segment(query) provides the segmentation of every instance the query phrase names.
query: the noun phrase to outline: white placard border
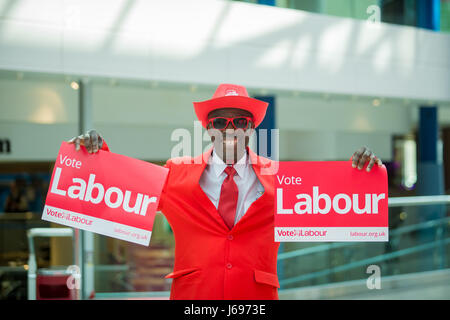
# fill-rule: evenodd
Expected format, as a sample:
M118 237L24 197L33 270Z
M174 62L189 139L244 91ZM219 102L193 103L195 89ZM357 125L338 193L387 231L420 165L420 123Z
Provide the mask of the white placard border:
M276 242L385 242L389 241L389 227L274 227L274 238Z
M147 230L137 228L115 222L102 219L63 209L45 205L42 216L42 220L64 225L75 228L100 234L122 240L148 246L149 245L152 232Z

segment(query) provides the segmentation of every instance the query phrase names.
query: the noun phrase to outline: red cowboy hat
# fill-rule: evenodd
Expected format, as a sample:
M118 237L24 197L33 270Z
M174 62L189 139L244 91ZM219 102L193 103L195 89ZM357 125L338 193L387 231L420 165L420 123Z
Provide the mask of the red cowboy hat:
M264 118L267 110L268 103L254 98L250 98L245 87L232 84L220 84L213 95L212 99L200 102L193 102L195 111L198 118L202 123L203 127L207 128L208 120L208 114L213 110L223 108L237 108L249 111L253 115L255 126L257 128Z

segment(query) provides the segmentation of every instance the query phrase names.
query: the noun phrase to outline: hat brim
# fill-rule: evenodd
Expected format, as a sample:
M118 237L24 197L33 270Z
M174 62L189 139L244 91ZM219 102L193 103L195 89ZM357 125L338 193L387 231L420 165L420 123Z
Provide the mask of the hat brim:
M268 103L264 101L248 97L238 96L225 96L200 102L193 102L196 115L201 122L203 127L207 128L208 120L208 114L212 111L216 109L227 108L237 108L245 110L249 112L253 115L255 126L255 128L258 127L263 120L265 116L268 105Z

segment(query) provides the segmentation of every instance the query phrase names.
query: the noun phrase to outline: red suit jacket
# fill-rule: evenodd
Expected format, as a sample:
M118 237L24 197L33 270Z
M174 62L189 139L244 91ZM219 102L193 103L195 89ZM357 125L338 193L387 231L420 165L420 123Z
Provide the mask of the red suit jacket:
M158 209L164 213L174 233L175 241L175 258L174 271L165 277L173 279L170 299L203 300L235 300L278 299L277 255L279 243L274 242L274 176L266 174L273 165L272 160L257 155L247 146L248 155L255 173L265 189L263 194L250 206L245 214L233 228L229 230L216 208L201 188L199 181L213 148L194 158L188 157L169 159L165 166L170 169L160 199ZM109 146L104 142L101 150L109 151Z
M188 157L169 159L165 166L170 170L160 200L158 209L164 213L174 233L175 243L175 258L174 271L165 277L173 279L170 299L278 299L277 256L279 243L274 242L274 216L273 212L274 196L274 184L273 175L266 175L260 170L271 165L271 160L257 155L248 147L247 150L254 170L265 191L248 209L246 213L230 231L214 205L200 187L199 182L213 148L195 158ZM180 158L182 163L176 163Z

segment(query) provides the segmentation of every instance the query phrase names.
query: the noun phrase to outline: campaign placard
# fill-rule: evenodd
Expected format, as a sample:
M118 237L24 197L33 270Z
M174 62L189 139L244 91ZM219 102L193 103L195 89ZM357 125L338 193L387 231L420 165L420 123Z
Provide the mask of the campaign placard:
M56 159L44 208L42 219L48 221L104 235L139 244L148 246L150 241L153 223L162 190L169 170L163 167L125 156L101 150L94 154L89 154L82 145L77 152L74 145L63 141Z
M386 168L375 165L370 172L353 168L350 161L301 162L297 161L280 161L278 173L274 175L275 183L275 199L274 203L275 221L275 242L335 242L346 241L377 242L388 241L388 188Z

